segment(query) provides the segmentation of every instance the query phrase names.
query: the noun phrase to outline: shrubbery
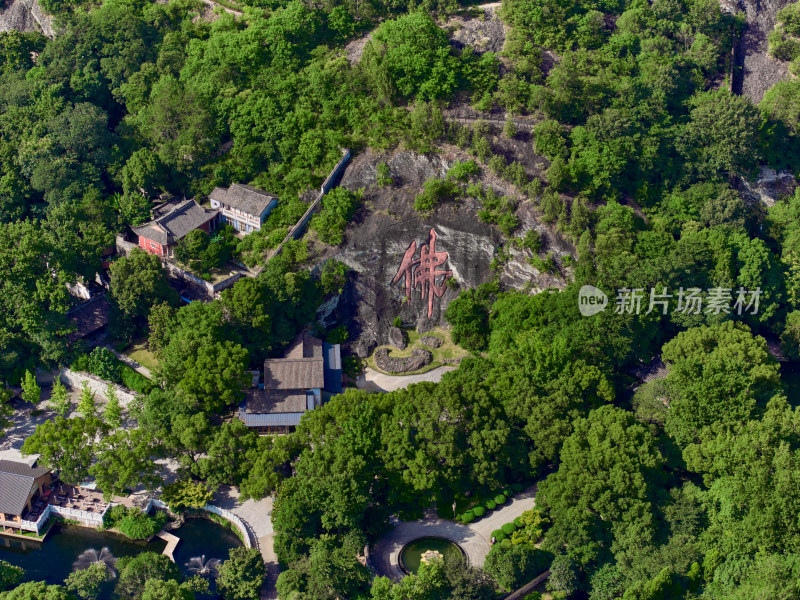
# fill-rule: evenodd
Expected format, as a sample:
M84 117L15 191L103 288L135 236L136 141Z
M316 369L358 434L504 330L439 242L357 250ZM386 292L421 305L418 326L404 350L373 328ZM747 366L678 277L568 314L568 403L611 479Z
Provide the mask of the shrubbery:
M472 176L476 176L480 174L480 168L474 160L469 160L465 161L456 161L448 171L447 174L447 178L462 181L467 181Z
M211 236L200 228L192 231L182 239L175 249L175 257L192 271L204 277L208 276L211 270L224 266L231 258L237 246L237 242L234 230L230 225L226 224Z
M123 506L114 506L108 511L104 517L104 527L109 528L116 528L124 535L132 539L146 539L153 536L161 530L168 520L167 514L163 512L158 512L151 516L144 513L138 509L134 508L127 508Z
M452 180L430 179L424 183L423 191L416 196L414 202L414 211L426 213L433 211L443 201L450 198L455 199L460 196L460 189Z
M121 362L111 351L104 347L95 347L91 353L78 356L71 366L71 370L90 373L106 381L121 384L129 389L142 394L147 394L155 387L151 380Z
M335 188L326 195L321 202L321 211L311 219L308 228L316 232L320 240L329 245L338 245L342 243L345 228L352 219L363 197L363 191L352 192L344 188Z
M142 394L148 394L155 387L152 381L140 373L134 370L126 365L122 365L120 371L120 383L129 389Z
M169 507L173 512L180 512L188 508L201 508L211 501L213 493L205 483L201 482L195 482L186 478L186 480L178 481L164 487L162 499Z
M501 529L507 534L505 535L510 535L515 531L516 527L513 523L507 523L503 525Z
M143 513L136 511L129 514L119 521L117 527L122 534L132 539L146 539L154 535L160 531L168 519L167 515L163 512L159 512L154 516L149 516Z
M477 506L472 509L472 511L477 518L481 517L485 514L486 510L483 506Z
M497 505L496 504L493 500L488 500L486 503L486 508L489 510L493 510L495 509Z
M497 582L501 586L508 590L517 589L547 569L553 558L552 554L535 548L531 545L503 545L495 544L487 556L484 568Z
M111 351L104 347L96 347L88 354L80 355L74 362L72 366L72 370L87 372L91 373L105 380L116 382L120 381L120 373L122 364Z

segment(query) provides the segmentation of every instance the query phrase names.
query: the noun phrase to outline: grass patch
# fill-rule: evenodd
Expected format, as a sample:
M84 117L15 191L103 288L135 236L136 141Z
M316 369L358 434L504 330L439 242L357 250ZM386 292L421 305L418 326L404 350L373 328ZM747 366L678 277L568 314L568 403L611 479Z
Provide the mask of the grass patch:
M159 361L151 351L147 349L147 345L146 340L142 339L131 344L127 349L125 353L128 357L134 360L143 366L151 370L156 369L159 365Z

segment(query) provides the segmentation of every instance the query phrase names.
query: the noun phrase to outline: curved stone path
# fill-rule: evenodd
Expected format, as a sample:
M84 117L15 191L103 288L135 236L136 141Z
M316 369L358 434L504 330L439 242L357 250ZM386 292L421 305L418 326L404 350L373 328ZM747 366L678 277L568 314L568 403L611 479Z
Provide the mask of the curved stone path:
M412 384L423 382L439 382L445 373L455 370L456 366L441 366L421 374L415 375L387 375L379 372L369 367L366 368L364 374L358 377L357 386L360 389L375 392L387 392L407 387Z
M404 574L399 565L399 553L405 545L416 539L429 536L445 538L457 544L464 550L471 565L481 567L490 549L491 532L512 521L526 511L535 506L536 485L515 496L501 508L491 512L478 521L467 525L438 518L433 510L427 511L425 519L408 522L400 522L394 529L383 536L373 547L370 554L370 563L378 574L397 580L401 579Z

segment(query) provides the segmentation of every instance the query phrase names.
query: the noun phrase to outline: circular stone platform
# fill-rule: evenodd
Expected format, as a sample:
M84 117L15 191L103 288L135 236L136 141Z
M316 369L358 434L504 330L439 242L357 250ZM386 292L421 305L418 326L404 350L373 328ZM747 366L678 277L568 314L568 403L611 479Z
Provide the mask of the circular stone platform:
M372 549L370 556L372 564L379 575L387 576L399 582L405 574L400 565L400 554L405 546L415 540L428 537L439 537L454 543L462 549L470 565L483 566L486 556L491 548L489 542L469 527L459 523L430 517L423 520L410 522L401 522L396 527L381 538Z

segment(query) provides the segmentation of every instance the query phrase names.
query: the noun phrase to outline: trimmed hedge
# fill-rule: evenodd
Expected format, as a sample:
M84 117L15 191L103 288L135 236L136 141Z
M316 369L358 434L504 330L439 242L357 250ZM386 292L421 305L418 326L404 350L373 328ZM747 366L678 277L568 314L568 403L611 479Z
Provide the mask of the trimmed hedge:
M497 542L501 542L507 538L507 536L505 532L501 529L496 529L498 530L494 530L491 534L491 537L494 537Z
M120 378L123 385L132 390L141 394L148 394L154 387L153 382L149 379L126 365L122 365L120 372Z
M499 494L495 496L494 501L497 505L499 505L504 504L507 500L506 496L503 495L503 494Z
M471 509L474 514L476 518L482 517L485 514L486 510L483 506L477 506L472 509Z
M523 491L525 489L524 488L523 484L519 483L513 483L512 485L511 483L511 488L515 493L519 493Z
M472 510L469 510L462 514L461 521L466 524L470 523L475 519L475 515Z
M524 527L524 523L521 516L516 518L515 518L513 522L516 527L518 528L522 528Z
M502 494L508 498L512 497L513 495L513 493L510 488L506 488L502 490Z
M78 356L70 368L75 371L91 373L107 381L121 384L129 389L142 394L147 394L155 387L153 382L149 379L118 360L107 348L97 347L91 353Z
M496 504L493 500L488 500L485 504L485 505L488 510L493 510L495 509L497 505Z
M507 523L502 526L502 530L508 535L510 535L516 530L516 526L512 523Z

